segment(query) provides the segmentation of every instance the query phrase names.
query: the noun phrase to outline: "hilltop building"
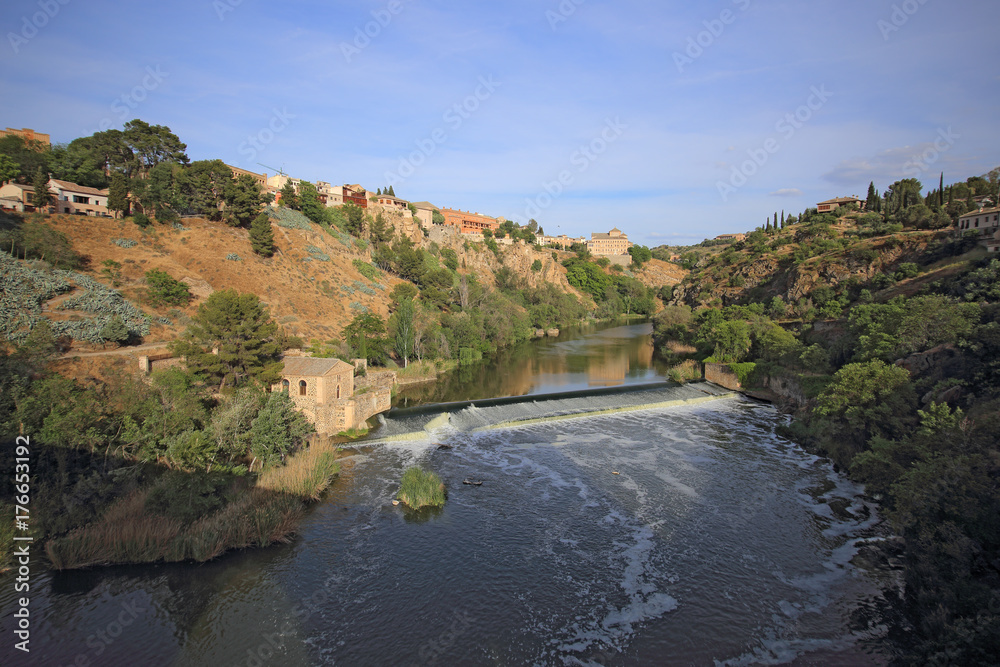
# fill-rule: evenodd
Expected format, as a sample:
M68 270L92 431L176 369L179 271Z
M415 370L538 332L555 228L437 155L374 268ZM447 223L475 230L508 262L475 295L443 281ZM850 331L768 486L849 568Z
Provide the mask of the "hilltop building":
M970 231L977 232L984 237L992 237L1000 228L1000 207L993 207L991 208L983 208L969 212L959 217L957 227L957 232L960 236Z
M387 194L377 195L377 203L390 210L407 211L409 202L400 198Z
M592 255L600 257L619 257L628 254L628 250L633 244L628 241L627 235L617 228L614 228L607 233L592 233L590 241L587 242L588 249Z
M440 211L440 209L429 202L424 201L422 202L416 202L413 204L417 211L414 217L418 219L421 225L425 229L429 229L433 223L433 215L434 211Z
M303 357L285 357L281 381L271 387L272 391L286 391L299 411L313 424L319 434L334 434L361 426L371 416L389 409L391 402L391 387L375 387L355 396L354 366L338 359Z
M26 142L39 141L47 147L51 145L50 135L37 132L29 128L16 129L8 127L4 130L0 130L0 139L9 136L21 136Z
M714 239L719 240L725 240L742 241L746 239L746 234L742 233L735 234L725 234L719 235Z
M107 206L108 190L92 188L61 180L49 179L48 188L52 196L48 208L48 213L111 217ZM0 208L25 212L32 212L36 209L33 202L34 190L33 185L8 183L0 187Z
M846 206L853 203L858 205L859 209L863 209L866 203L865 201L855 196L849 197L840 197L817 203L817 211L820 213L829 212L833 211L842 206Z
M504 220L503 218L496 219L488 216L446 208L447 209L440 209L445 218L445 225L458 227L463 234L482 234L484 230L488 229L492 231L496 231Z
M1000 207L991 207L969 212L959 217L956 229L956 236L963 236L969 233L976 233L979 239L986 247L988 252L1000 252Z
M225 165L232 171L234 179L241 175L246 175L250 176L261 186L262 190L266 189L268 185L268 178L266 173L260 174L227 164Z
M538 244L545 246L557 246L566 249L576 243L584 244L588 243L585 237L573 238L564 234L557 236L544 236L538 237Z

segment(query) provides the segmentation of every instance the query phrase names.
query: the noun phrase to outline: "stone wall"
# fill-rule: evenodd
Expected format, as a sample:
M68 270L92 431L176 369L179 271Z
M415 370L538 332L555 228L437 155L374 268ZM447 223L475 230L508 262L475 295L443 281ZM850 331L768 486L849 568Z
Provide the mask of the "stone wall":
M742 387L735 372L729 368L727 364L705 363L705 379L708 381L734 391L742 390Z

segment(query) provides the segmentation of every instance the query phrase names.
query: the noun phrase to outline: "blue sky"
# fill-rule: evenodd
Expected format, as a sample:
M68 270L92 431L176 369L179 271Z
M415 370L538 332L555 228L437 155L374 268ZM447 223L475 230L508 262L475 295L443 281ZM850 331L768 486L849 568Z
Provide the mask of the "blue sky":
M256 0L143 3L70 0L16 0L6 4L0 78L4 92L0 125L35 128L62 143L135 118L168 126L186 143L191 160L218 158L242 168L375 188L392 184L399 197L524 221L533 216L548 233L583 235L617 226L646 245L693 243L721 233L750 230L775 211L798 212L834 195L864 195L870 180L881 189L900 177L917 176L927 185L967 178L1000 166L1000 39L1000 4L992 0L849 0L831 1L725 0L702 3L582 0L488 3L410 0L263 3Z

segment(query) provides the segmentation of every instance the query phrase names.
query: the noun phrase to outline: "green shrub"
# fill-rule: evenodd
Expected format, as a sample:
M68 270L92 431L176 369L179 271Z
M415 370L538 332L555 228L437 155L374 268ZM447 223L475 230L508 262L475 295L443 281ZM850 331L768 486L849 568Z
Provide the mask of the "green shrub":
M756 368L757 364L753 362L744 362L742 363L733 363L729 364L729 368L736 374L740 384L744 389L749 385L753 373Z
M165 272L157 269L151 269L144 274L148 285L148 294L150 302L154 305L160 305L165 304L177 306L187 305L193 297L187 285L175 279Z
M366 278L372 281L376 280L381 276L381 272L375 267L370 264L359 259L354 259L352 263L355 269Z
M439 507L444 505L446 498L444 485L435 473L425 471L417 467L410 467L403 473L397 499L413 509L418 509L426 506Z
M133 222L141 228L146 228L150 226L151 222L148 216L144 213L138 212L133 217Z

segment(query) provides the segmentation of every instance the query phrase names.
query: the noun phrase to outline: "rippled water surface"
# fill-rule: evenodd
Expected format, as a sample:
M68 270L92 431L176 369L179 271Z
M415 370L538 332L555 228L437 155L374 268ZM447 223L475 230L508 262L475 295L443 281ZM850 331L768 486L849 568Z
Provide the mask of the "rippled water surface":
M214 563L39 574L33 590L32 613L36 615L30 664L64 665L83 655L95 665L203 665L608 664L649 665L774 664L849 651L850 664L878 664L878 657L866 655L876 631L854 621L877 590L871 576L849 564L859 539L878 536L878 514L859 497L859 490L823 462L773 434L784 418L770 408L735 397L705 403L476 431L467 425L511 421L526 413L523 407L472 408L434 421L427 432L389 443L363 446L347 460L330 496L311 513L295 543L226 557ZM415 463L436 471L448 486L448 503L442 510L415 514L390 505L403 469ZM4 635L9 637L12 594L7 586L1 595ZM482 486L463 485L465 479L482 480ZM0 655L11 656L8 641Z

